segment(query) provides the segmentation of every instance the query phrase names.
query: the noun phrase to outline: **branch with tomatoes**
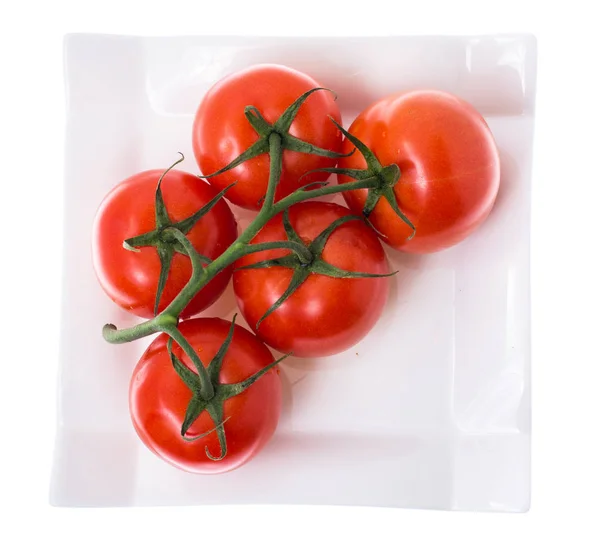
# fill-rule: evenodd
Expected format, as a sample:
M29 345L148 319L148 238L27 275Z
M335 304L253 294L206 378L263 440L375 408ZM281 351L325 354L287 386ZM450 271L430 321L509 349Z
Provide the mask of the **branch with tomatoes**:
M333 93L304 74L279 65L254 66L218 82L201 101L193 126L193 152L203 175L197 176L176 169L183 155L167 170L142 172L117 185L102 202L94 222L93 263L102 288L118 305L147 320L125 330L107 323L101 332L108 343L125 343L158 333L135 368L130 385L130 408L134 427L145 444L164 460L187 471L207 473L231 470L250 460L268 442L276 428L282 403L278 364L287 356L318 357L339 353L356 344L373 328L385 306L391 272L380 240L399 250L424 253L446 248L465 238L483 221L493 206L499 183L499 160L494 140L483 118L467 103L447 93L435 91L410 92L385 98L365 110L346 131ZM218 318L192 318L220 298L232 277L238 307L252 331ZM239 236L236 220L227 202L258 212ZM317 199L340 192L349 207ZM267 345L284 354L275 360ZM331 174L337 175L337 183L328 183Z

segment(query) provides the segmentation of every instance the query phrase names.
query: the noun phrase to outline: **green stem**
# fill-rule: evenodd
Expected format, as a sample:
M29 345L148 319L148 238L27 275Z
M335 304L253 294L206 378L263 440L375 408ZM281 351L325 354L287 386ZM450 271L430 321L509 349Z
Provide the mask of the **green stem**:
M175 228L171 228L165 229L165 233L172 235L183 247L191 261L192 267L192 274L189 281L176 297L165 309L161 314L178 318L181 313L197 293L200 289L199 284L203 286L207 284L210 279L204 279L206 272L199 255L192 244L182 232Z
M281 136L277 133L271 133L269 137L269 146L270 168L269 181L263 205L257 216L227 250L205 267L196 261L196 253L191 244L184 235L177 230L170 231L185 248L192 261L193 272L189 281L172 302L155 318L127 329L117 330L113 324L104 325L103 336L109 343L125 343L160 331L164 331L177 322L180 314L199 291L203 287L219 273L245 255L260 251L248 244L270 219L296 203L340 192L375 187L379 183L376 177L348 183L322 187L314 190L297 190L276 203L274 201L276 189L281 176L283 156ZM302 249L293 250L303 257Z
M190 359L196 369L200 382L199 396L204 400L208 401L214 397L214 388L207 373L205 368L198 355L194 349L176 326L167 326L162 330L168 335L181 347L184 352Z
M119 344L129 342L163 331L165 326L177 324L178 319L169 315L165 315L159 314L159 315L145 322L140 323L133 327L119 330L114 324L105 324L102 330L103 339L112 344Z
M273 205L277 184L278 186L281 176L283 159L282 144L282 138L277 132L272 132L269 136L269 153L270 161L269 180L263 206L259 214L259 218L262 213L269 213Z
M322 187L314 190L297 190L273 205L273 215L280 213L289 207L297 203L324 196L342 192L367 188L372 188L378 184L378 180L375 176L366 179L349 183L335 185Z

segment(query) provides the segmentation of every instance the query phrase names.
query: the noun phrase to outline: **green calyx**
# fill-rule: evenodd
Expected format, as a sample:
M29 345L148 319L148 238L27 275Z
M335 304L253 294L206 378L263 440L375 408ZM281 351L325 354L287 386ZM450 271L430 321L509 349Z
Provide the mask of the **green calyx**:
M388 202L398 217L411 228L412 232L408 239L412 239L416 233L416 229L414 225L399 207L394 190L401 174L399 167L395 164L383 166L371 150L360 140L332 119L334 124L363 156L367 164L367 169L324 168L318 170L347 176L357 181L367 181L375 178L375 184L369 186L366 200L362 212L367 220L382 196Z
M318 91L332 91L326 88L317 87L308 91L295 100L281 115L274 124L267 122L258 109L253 106L247 106L244 111L245 117L256 132L259 137L252 145L227 165L218 171L208 175L202 176L202 178L210 178L228 171L257 156L270 153L270 136L276 134L280 139L280 149L316 155L335 159L349 155L321 148L291 135L289 130L300 108L310 95Z
M289 248L292 253L276 258L260 261L253 264L238 267L236 270L268 268L273 267L284 267L293 270L293 275L287 288L279 298L256 323L256 331L267 317L278 309L307 279L312 273L341 279L356 278L368 278L387 277L395 274L396 272L385 274L376 274L344 270L330 264L322 258L322 254L329 238L334 231L347 222L362 219L357 215L348 215L338 218L322 231L316 238L306 245L290 223L288 210L284 210L282 217L283 224L288 240L280 243L282 248ZM253 245L258 249L252 251L258 251L270 249L269 243ZM304 251L296 250L296 246L304 246Z
M183 154L179 152L180 158L163 173L158 182L155 195L155 224L156 228L152 231L124 240L123 247L128 250L137 251L141 247L154 247L157 251L161 266L154 306L154 314L158 314L158 309L162 295L170 270L173 258L175 253L189 255L189 250L183 245L181 241L172 234L173 228L179 231L184 235L188 234L200 219L210 211L234 184L229 185L204 206L192 215L181 221L175 222L170 218L163 198L161 185L164 178L169 171L184 160ZM212 261L206 256L196 253L203 264L208 264Z
M177 335L172 331L166 331L171 336L167 342L167 349L173 368L180 378L190 390L191 396L181 428L180 434L185 441L194 442L213 432L217 433L221 451L218 456L213 456L206 446L205 451L208 458L215 461L223 460L227 453L227 446L225 424L232 417L224 417L224 402L244 392L265 374L290 355L285 355L242 381L234 384L220 384L220 374L225 355L231 344L234 335L236 314L234 316L227 337L207 367L205 367L193 349L181 334ZM187 432L204 411L208 413L215 426L210 430L195 436L188 436ZM192 359L196 372L188 368L173 352L172 345L174 338L188 356L196 355ZM211 392L207 395L205 389L207 381L211 387Z

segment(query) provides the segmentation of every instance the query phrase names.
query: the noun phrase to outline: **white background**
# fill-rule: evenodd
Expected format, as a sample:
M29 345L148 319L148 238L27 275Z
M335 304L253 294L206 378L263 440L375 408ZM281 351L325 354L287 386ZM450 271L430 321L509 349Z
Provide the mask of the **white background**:
M7 516L0 524L0 555L14 557L56 552L63 556L204 556L213 552L220 555L305 556L529 556L535 551L580 557L600 555L599 525L600 473L600 359L599 224L600 98L597 26L592 1L576 0L561 4L505 0L402 3L370 0L350 8L350 2L303 1L249 2L168 1L148 8L148 1L57 1L13 3L10 16L4 7L0 22L0 134L2 163L1 194L2 379L0 385L0 502ZM479 514L379 509L292 507L227 507L160 509L53 509L47 504L54 431L60 281L64 94L62 79L62 38L65 32L102 32L159 35L179 34L362 35L510 32L532 32L538 37L539 65L532 236L533 354L533 486L531 511L523 515Z

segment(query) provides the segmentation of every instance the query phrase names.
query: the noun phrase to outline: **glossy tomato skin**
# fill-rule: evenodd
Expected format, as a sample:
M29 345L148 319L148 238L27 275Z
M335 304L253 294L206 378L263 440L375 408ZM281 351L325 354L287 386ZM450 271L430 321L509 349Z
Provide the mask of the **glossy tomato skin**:
M274 123L290 104L306 91L320 86L315 80L305 74L281 65L257 65L225 77L211 88L202 100L197 111L193 127L193 147L197 162L203 174L208 175L224 167L258 139L258 135L244 116L245 106L252 105L257 107L268 123ZM342 136L329 117L341 122L340 112L332 93L327 91L318 91L311 95L300 109L290 129L291 135L323 148L339 152L342 144ZM265 194L269 176L269 155L263 154L223 174L207 179L220 190L237 180L237 184L226 194L231 203L256 211ZM277 191L276 199L280 199L306 183L325 180L328 175L324 173L315 173L301 179L306 172L319 168L335 166L336 160L308 154L285 151L283 159L283 172Z
M153 316L154 302L160 271L159 258L155 247L141 247L139 253L124 249L122 245L124 240L155 229L155 192L162 170L151 170L134 175L119 184L105 197L98 210L94 221L92 249L94 268L101 285L110 298L123 308L141 317L149 318ZM179 221L188 217L205 205L218 193L210 184L191 174L173 169L165 175L161 186L165 205L172 221ZM193 227L187 236L198 252L212 259L218 257L237 237L237 223L225 201L221 200ZM191 275L191 263L185 255L175 253L168 279L162 295L159 311L163 310L186 284ZM231 277L231 267L219 274L198 293L183 312L182 317L192 316L210 306L223 292Z
M362 339L372 328L380 316L386 302L390 278L333 278L312 273L293 295L261 323L257 335L270 346L284 353L290 352L299 357L317 357L335 354L347 349ZM346 222L331 234L322 255L326 262L345 270L382 274L390 272L384 251L376 235L362 220ZM239 308L252 329L256 332L256 323L283 293L289 284L293 271L279 266L267 269L235 270L233 284ZM289 213L291 223L302 239L310 242L335 220L350 213L348 209L337 204L310 201L292 206ZM251 243L255 243L287 239L280 214L265 225ZM246 256L237 262L237 267L284 255L285 250L271 250Z
M408 241L411 229L396 216L387 201L381 199L369 217L371 222L380 233L383 240L395 248L406 252L423 253L433 252L452 246L464 239L482 223L491 211L498 191L500 176L500 164L498 152L493 136L482 116L468 103L448 93L433 90L429 91L413 91L389 96L375 103L360 114L348 130L363 141L372 150L383 165L395 163L400 167L401 177L394 189L400 208L414 224L417 232L414 238ZM367 193L364 189L343 193L349 208L358 213L362 211ZM365 168L364 158L357 152L350 157L340 159L340 166L347 168ZM349 152L353 146L345 140L344 151ZM340 176L341 183L351 180Z
M222 455L216 432L192 442L182 439L180 431L191 392L173 369L166 347L167 337L163 334L154 340L140 359L131 378L129 395L130 413L136 432L147 447L157 455L169 463L188 472L209 474L230 471L244 464L258 453L271 438L276 428L281 410L281 383L277 366L270 370L243 393L224 402L225 431L227 443L227 454L222 460L214 461L207 457L205 447L214 456ZM233 339L221 367L220 382L228 384L240 382L272 363L274 359L267 347L246 329L236 325ZM227 321L215 318L198 318L182 322L178 328L199 354L201 360L207 366L226 338L231 324ZM215 426L207 412L203 412L188 430L187 435L193 437L210 430ZM193 371L191 363L178 346L173 345L174 353Z

